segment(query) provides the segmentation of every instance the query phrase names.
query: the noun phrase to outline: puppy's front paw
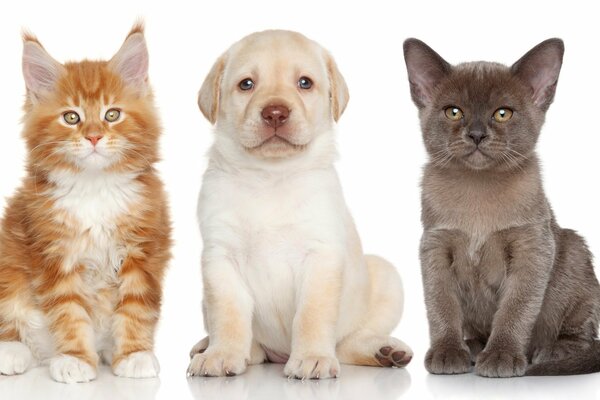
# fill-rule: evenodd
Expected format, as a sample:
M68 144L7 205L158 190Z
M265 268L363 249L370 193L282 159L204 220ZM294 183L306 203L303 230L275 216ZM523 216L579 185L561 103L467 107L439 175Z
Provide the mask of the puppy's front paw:
M240 353L231 351L225 351L218 349L214 349L209 347L205 352L194 354L192 358L187 372L188 376L212 376L216 377L223 376L234 376L242 373L247 369L248 359Z
M153 378L158 376L160 369L159 363L156 357L151 351L138 351L130 354L118 362L113 369L114 374L121 377L132 378Z
M524 354L500 350L495 350L487 351L485 350L479 354L476 361L475 372L478 375L486 377L502 377L523 376L527 366L527 360Z
M471 360L470 353L466 350L460 347L451 347L437 346L429 349L425 358L425 366L428 371L433 374L460 374L469 372L471 367Z
M323 356L319 356L295 357L292 355L286 364L284 370L285 375L291 378L302 379L318 379L337 378L340 370L340 365L338 361L335 357Z
M24 344L20 342L15 341L13 342L0 342L0 375L14 375L23 373L33 364L33 356L30 349Z
M76 357L64 354L54 357L50 360L49 369L51 377L58 382L65 383L89 382L95 379L97 375L96 368L84 361Z

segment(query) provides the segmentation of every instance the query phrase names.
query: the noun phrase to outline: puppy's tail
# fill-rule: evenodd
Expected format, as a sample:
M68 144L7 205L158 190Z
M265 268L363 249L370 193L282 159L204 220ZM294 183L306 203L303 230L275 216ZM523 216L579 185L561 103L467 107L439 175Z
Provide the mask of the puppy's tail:
M600 340L595 340L590 348L583 353L577 355L567 359L548 361L537 364L530 365L526 371L525 376L544 376L567 375L576 375L600 372Z

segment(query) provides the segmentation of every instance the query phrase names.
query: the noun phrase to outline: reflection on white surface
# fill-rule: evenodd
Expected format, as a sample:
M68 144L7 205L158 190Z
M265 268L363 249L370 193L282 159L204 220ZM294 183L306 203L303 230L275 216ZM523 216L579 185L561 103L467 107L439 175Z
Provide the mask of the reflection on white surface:
M504 379L480 377L472 374L450 376L428 375L425 379L425 383L431 398L456 399L464 400L473 399L489 399L493 398L502 399L575 399L588 400L600 398L600 388L599 375L595 374L571 376L539 377L525 377Z
M196 400L202 399L207 400L215 399L224 400L249 400L253 399L302 400L306 399L327 400L388 400L397 399L405 393L410 386L411 380L410 375L406 369L400 369L361 367L343 365L340 377L336 379L316 380L304 380L288 379L283 376L283 365L277 364L265 364L249 367L245 373L238 376L225 378L208 378L200 377L188 378L189 389Z
M47 367L43 366L31 370L22 375L14 376L0 376L0 399L7 400L41 399L48 400L154 400L160 385L159 379L132 379L116 377L110 372L109 368L104 366L100 368L98 379L90 383L72 384L65 384L56 382L51 379Z

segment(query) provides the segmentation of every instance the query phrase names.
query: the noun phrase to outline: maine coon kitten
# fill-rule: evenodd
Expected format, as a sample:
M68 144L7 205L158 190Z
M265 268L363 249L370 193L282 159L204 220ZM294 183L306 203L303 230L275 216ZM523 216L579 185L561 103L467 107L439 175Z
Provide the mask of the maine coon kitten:
M24 34L23 69L27 90L23 134L28 148L27 175L22 185L8 202L0 233L0 374L20 374L40 362L48 361L51 377L60 382L86 382L95 378L97 365L100 359L112 365L115 374L126 377L150 377L158 375L159 367L153 352L153 338L161 301L161 281L170 256L170 224L165 193L153 165L158 159L160 127L147 77L148 57L142 26L137 24L130 33L121 48L110 61L86 61L61 64L54 60L33 36Z
M410 39L403 44L413 100L418 107L425 145L431 159L425 168L422 186L422 220L424 227L420 253L431 343L424 365L432 374L468 373L474 360L476 374L492 377L589 373L600 370L600 347L595 340L599 321L600 289L594 273L590 253L583 239L571 230L561 229L557 224L543 189L535 146L547 110L553 99L564 52L563 41L552 38L538 45L510 67L488 62L473 62L452 66L421 41Z

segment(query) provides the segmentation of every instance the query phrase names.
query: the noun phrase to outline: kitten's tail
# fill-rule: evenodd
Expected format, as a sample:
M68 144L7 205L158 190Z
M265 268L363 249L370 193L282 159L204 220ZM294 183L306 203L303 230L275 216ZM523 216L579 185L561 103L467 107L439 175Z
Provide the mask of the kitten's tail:
M600 372L600 340L595 340L591 348L587 349L585 353L580 354L564 360L548 361L537 364L530 365L526 371L525 376L544 376L567 375L573 375L586 374Z

